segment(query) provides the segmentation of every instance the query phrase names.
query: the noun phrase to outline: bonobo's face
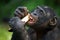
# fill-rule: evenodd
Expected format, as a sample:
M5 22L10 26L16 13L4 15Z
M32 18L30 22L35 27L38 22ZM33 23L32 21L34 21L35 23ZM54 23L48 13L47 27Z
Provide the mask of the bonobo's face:
M47 28L44 26L47 26L50 18L50 14L48 13L46 13L45 9L40 7L40 6L36 8L31 14L30 20L28 21L28 25L30 25L30 27L37 28ZM48 9L47 12L49 11Z
M46 18L45 14L43 10L39 8L36 8L31 14L30 20L28 21L29 25L33 26L31 25L37 25L38 27L38 23L40 25L45 22L45 16Z

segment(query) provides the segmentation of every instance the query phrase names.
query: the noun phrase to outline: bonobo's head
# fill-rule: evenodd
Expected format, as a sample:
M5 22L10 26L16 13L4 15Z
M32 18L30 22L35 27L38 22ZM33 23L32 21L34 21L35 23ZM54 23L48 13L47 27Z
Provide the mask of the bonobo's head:
M54 10L47 6L39 6L34 10L32 11L30 19L28 22L28 24L31 28L39 30L39 29L43 29L41 30L46 29L51 28L51 29L55 27L57 22L56 16L54 11L52 11Z

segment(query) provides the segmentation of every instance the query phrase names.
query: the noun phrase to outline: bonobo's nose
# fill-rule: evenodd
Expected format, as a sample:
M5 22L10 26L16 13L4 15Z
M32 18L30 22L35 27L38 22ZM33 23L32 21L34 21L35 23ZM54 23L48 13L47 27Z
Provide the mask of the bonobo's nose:
M31 13L31 15L37 17L35 16L39 16L38 15L35 11Z
M38 19L38 18L37 14L31 13L30 16L34 19Z

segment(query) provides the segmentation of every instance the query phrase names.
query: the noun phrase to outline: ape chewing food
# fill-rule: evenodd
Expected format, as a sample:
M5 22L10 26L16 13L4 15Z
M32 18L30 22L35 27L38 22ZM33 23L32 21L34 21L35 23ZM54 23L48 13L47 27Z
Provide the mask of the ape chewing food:
M28 14L28 15L24 17L21 21L25 22L25 23L29 20L30 14Z

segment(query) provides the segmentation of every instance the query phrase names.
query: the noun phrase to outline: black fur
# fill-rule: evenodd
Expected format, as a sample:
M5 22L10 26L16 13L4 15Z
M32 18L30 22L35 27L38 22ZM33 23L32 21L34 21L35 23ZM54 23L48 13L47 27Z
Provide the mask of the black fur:
M30 39L26 30L24 26L25 24L21 22L22 23L16 23L21 21L19 20L27 14L27 9L25 11L25 7L18 7L14 12L14 17L10 19L9 24L9 26L12 28L8 31L13 32L11 40L30 40ZM26 11L26 14L23 13L25 13ZM20 26L20 24L21 24L21 25ZM24 25L23 26L23 24L24 24Z
M35 34L33 33L35 32L36 35L34 36L33 37L37 36L36 37L37 39L35 40L60 40L60 29L58 28L60 23L56 16L55 12L53 11L54 10L49 7L45 6L40 7L42 6L38 6L32 13L31 15L33 16L38 16L38 20L37 21L34 25L30 26L30 27L36 31L33 32L30 34L31 36ZM57 23L54 25L50 25L49 19L50 20L51 18L53 23L55 20L54 20L55 18ZM43 11L44 11L44 12L43 13ZM33 14L34 15L32 15L32 14ZM58 24L58 22L59 22L59 23ZM34 39L35 38L33 38L33 39ZM32 37L31 37L31 38L32 38Z

